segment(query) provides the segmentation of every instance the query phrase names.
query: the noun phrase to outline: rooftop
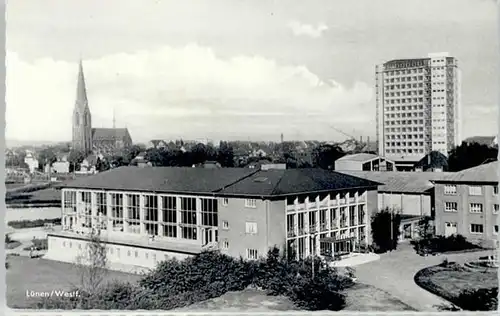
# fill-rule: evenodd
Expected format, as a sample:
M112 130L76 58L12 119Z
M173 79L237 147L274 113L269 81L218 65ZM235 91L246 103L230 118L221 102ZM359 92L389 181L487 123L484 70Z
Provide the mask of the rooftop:
M358 153L356 154L346 155L336 160L339 161L349 161L366 162L375 159L379 158L379 156L377 155L366 153Z
M449 176L443 179L438 179L434 182L477 182L498 183L499 179L499 175L498 171L499 163L498 161L488 163L484 164L471 168L463 170L459 172L453 173Z
M378 189L379 192L406 193L424 193L434 187L432 181L446 179L454 175L453 173L443 172L400 172L378 171L341 171L342 173L354 176L381 183L384 183Z
M121 167L66 183L63 187L72 188L114 190L143 191L184 194L216 194L220 196L240 196L273 197L304 193L316 192L333 191L352 188L375 188L379 183L338 172L319 169L298 169L266 170L243 168L216 168L156 167L147 168L127 167Z

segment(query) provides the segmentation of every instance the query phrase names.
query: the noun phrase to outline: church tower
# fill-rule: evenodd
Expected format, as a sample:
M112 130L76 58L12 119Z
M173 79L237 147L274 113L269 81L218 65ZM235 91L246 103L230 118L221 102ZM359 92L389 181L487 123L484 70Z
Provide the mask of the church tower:
M77 89L76 100L73 112L72 142L74 150L79 150L85 152L86 154L92 152L92 134L91 115L88 103L82 62L80 59L77 83Z

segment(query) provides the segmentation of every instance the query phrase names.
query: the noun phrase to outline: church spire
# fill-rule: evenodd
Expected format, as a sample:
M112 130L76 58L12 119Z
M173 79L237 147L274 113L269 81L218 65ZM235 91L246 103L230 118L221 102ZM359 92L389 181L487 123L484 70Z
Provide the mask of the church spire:
M77 89L76 102L82 104L87 104L88 101L87 98L86 88L84 75L83 68L82 60L80 58L79 65L79 69L77 85Z

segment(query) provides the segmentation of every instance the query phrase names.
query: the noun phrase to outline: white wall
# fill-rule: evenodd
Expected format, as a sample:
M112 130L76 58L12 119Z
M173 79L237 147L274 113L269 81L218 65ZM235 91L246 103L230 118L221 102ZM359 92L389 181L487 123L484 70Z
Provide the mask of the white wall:
M423 215L431 216L431 200L429 195L418 194L386 193L378 193L378 201L379 209L382 209L386 207L398 209L402 210L402 214L407 215L414 215L418 216Z
M106 244L107 252L107 258L109 265L109 269L125 272L136 273L150 269L154 269L159 262L174 258L182 260L192 255L182 254L160 250L152 249L147 249L131 246L110 244ZM44 258L46 259L71 263L76 263L78 258L84 251L87 241L54 236L48 236L48 251Z

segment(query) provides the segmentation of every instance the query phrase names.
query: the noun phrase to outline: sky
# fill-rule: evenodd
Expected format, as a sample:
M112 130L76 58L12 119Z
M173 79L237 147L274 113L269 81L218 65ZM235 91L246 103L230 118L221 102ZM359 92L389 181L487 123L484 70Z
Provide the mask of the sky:
M429 52L448 52L458 59L462 73L463 137L498 134L498 95L499 51L495 0L308 0L259 0L175 0L8 0L7 5L7 87L6 138L27 141L70 141L72 114L75 101L78 61L82 57L93 127L112 127L114 111L117 127L128 127L134 142L146 142L151 139L278 140L282 132L285 139L345 140L335 128L355 137L375 137L375 66L392 59L426 57Z

